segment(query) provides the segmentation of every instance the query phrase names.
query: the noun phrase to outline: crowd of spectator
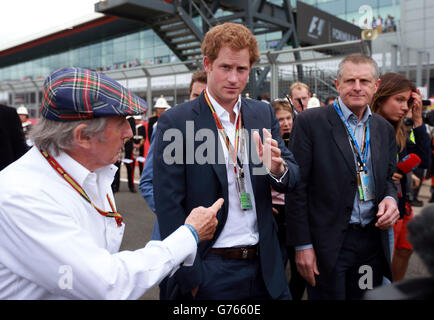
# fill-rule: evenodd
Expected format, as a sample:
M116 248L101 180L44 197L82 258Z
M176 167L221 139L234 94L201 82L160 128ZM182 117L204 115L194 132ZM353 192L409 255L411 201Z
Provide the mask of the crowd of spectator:
M396 31L396 23L395 19L392 15L388 14L386 18L382 19L384 18L379 14L378 13L377 17L373 17L371 22L368 21L368 19L365 19L362 26L360 26L361 28L372 29L376 29L379 34L383 33L394 32ZM357 25L357 21L353 17L352 22L353 24Z

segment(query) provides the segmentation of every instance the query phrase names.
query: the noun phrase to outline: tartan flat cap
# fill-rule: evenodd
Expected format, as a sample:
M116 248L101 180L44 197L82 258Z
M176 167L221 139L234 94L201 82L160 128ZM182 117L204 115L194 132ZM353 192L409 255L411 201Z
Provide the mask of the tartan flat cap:
M89 70L81 68L61 68L48 76L44 82L43 89L44 94L41 109L42 116L47 119L59 121L70 121L81 120L119 115L125 116L130 115L139 115L145 113L147 109L146 102L112 79L102 74Z

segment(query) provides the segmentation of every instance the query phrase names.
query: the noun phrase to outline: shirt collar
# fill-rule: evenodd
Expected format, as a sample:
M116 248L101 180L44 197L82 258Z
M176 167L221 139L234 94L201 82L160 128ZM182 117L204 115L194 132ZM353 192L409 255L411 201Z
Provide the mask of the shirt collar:
M206 90L207 94L212 105L216 113L220 120L225 120L229 121L229 113L214 99L209 90L207 86ZM239 95L238 99L234 106L233 111L235 112L236 118L237 118L240 111L241 103L241 95Z
M98 169L93 172L90 171L66 153L67 152L60 151L59 155L54 157L53 153L49 153L60 165L79 185L83 187L87 181L94 180L95 183L98 180L105 180L112 181L116 172L117 168L116 166L112 165L105 166Z
M340 106L345 119L348 121L352 119L357 120L358 119L356 115L345 105L341 99L340 95L338 98L339 106ZM361 120L362 123L365 123L372 114L369 105L368 105Z

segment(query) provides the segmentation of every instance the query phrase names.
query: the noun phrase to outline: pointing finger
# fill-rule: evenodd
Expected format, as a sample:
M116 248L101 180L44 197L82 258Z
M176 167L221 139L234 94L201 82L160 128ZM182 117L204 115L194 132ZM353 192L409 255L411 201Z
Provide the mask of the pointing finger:
M220 210L224 202L224 199L223 198L219 198L210 208L212 210L216 213Z

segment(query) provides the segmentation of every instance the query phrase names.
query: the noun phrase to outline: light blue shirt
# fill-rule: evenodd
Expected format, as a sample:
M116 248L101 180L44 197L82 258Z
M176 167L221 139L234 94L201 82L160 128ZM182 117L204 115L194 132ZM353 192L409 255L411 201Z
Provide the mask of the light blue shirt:
M363 142L365 124L372 115L369 105L365 111L363 117L359 122L357 117L342 101L340 97L338 99L342 112L352 131L359 147L362 148ZM368 201L361 201L357 191L355 197L353 204L353 208L350 220L350 224L361 224L364 226L371 222L375 215L376 214L374 200ZM368 172L371 176L373 173L371 155L371 146L369 146L366 163ZM357 158L355 153L354 156L355 166L357 169ZM351 137L348 140L352 151Z

